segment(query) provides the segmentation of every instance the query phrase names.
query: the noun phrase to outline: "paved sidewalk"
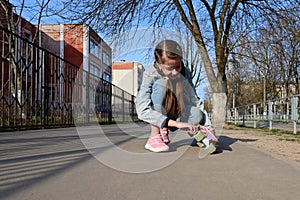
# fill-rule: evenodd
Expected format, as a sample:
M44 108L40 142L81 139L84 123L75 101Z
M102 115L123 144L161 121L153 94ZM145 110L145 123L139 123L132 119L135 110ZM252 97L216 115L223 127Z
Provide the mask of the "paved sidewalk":
M222 199L241 200L294 200L300 197L300 163L287 160L262 151L246 144L236 138L221 136L218 153L201 160L197 159L199 148L190 146L192 139L183 134L172 133L171 151L167 153L151 154L143 148L149 132L149 125L142 124L105 125L100 127L90 127L70 128L16 132L0 132L0 199L25 200L103 200L136 199L140 200L161 199L183 200L181 199L199 199L218 200ZM144 173L142 165L147 166ZM129 155L133 157L125 157Z

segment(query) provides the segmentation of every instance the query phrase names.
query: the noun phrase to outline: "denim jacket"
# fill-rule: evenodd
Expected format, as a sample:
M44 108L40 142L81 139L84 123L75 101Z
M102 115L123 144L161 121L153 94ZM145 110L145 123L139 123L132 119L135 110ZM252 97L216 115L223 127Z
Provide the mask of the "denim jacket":
M157 111L152 108L153 104L151 98L152 87L155 81L159 79L168 78L158 73L154 66L153 66L146 69L143 74L143 79L142 84L136 98L135 102L137 114L139 119L162 128L163 128L168 117L162 113ZM205 126L211 126L211 123L207 116L206 111L205 113L203 102L196 96L195 88L192 83L191 76L190 72L188 68L184 67L185 71L185 79L183 79L184 99L185 105L188 105L197 107L203 112L205 119Z

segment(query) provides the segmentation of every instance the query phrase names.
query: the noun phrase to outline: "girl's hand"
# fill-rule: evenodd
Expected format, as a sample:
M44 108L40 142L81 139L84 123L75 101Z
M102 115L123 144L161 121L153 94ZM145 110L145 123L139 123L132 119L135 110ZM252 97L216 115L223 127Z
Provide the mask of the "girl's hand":
M186 130L191 133L195 132L197 129L197 127L190 123L182 122L178 122L177 128L181 129Z
M202 133L206 136L207 134L207 128L201 125L200 124L199 128Z
M194 132L198 130L198 128L191 123L183 122L178 122L173 120L169 120L168 125L170 127L175 127L179 129L182 129L188 131L189 134L193 134Z
M201 132L205 135L207 135L207 131L209 131L213 134L215 135L215 129L213 128L208 128L204 126L200 125L199 128Z

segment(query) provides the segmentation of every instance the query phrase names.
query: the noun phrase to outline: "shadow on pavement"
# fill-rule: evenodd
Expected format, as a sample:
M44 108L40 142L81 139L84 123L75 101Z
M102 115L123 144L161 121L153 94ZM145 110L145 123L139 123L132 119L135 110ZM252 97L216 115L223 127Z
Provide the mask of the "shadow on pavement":
M233 144L237 142L237 141L246 142L253 142L257 140L255 139L245 139L233 138L226 136L220 136L219 138L219 142L217 146L217 150L216 150L215 154L222 153L224 151L231 151L233 150L231 146Z
M219 143L215 146L217 146L217 149L215 153L213 154L218 154L223 152L224 151L233 151L231 145L237 142L237 141L246 142L253 142L257 140L255 139L245 139L233 138L226 136L220 136L219 139ZM195 140L187 139L171 143L170 146L170 151L176 151L177 149L178 148L182 146L186 146L188 145L198 147Z
M52 176L60 173L71 168L87 159L91 159L91 156L81 143L79 138L75 133L70 131L63 132L63 131L52 134L45 131L38 133L31 133L27 132L21 133L12 133L5 137L1 136L0 149L0 199L7 197L17 191L24 189L40 182Z
M75 129L67 129L48 130L4 133L0 137L0 199L8 197L14 193L33 186L42 182L51 177L59 175L59 174L71 169L77 165L87 161L93 157L82 143L81 139ZM128 142L136 138L127 135L121 130L114 126L104 126L106 134L115 145L120 145ZM97 135L87 133L84 137L91 138L102 137ZM94 151L101 152L106 151L108 147L91 149Z

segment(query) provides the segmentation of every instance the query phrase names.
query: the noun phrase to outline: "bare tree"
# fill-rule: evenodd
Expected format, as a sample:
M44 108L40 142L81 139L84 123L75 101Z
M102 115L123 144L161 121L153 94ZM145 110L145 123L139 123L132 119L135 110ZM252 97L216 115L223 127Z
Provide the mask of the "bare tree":
M190 32L196 44L207 74L211 89L214 94L223 94L227 92L226 65L230 54L236 45L248 35L253 33L262 23L264 20L273 21L274 17L279 15L284 18L282 11L288 12L299 8L299 0L289 0L285 1L277 0L270 1L266 0L226 0L222 1L214 0L210 1L204 0L197 1L187 0L183 1L177 0L160 0L156 1L148 0L131 0L115 1L111 0L85 1L64 0L65 5L69 5L69 11L73 11L72 16L73 20L79 20L90 25L99 31L109 34L119 33L133 28L137 28L146 24L153 27L171 27L178 23L177 19L181 19L182 23ZM218 115L225 117L225 109L224 96L221 95L220 99L215 102L221 107L213 112L213 119ZM231 38L232 33L239 31L238 37Z
M299 50L299 40L297 36L299 28L299 9L292 12L287 12L284 19L276 15L277 20L263 22L260 28L253 34L247 36L242 44L240 43L241 50L237 54L250 62L247 72L250 78L252 77L251 85L260 85L252 95L251 99L253 100L266 101L270 99L279 98L299 93L299 63L298 61L300 57ZM255 98L257 94L261 94L259 99ZM248 90L247 92L252 92Z
M184 28L180 28L179 26L178 31L181 35L181 43L183 44L185 43L183 51L184 58L185 64L191 71L191 75L193 80L193 82L196 88L200 87L200 85L206 78L204 74L204 66L202 61L197 47L190 32Z

